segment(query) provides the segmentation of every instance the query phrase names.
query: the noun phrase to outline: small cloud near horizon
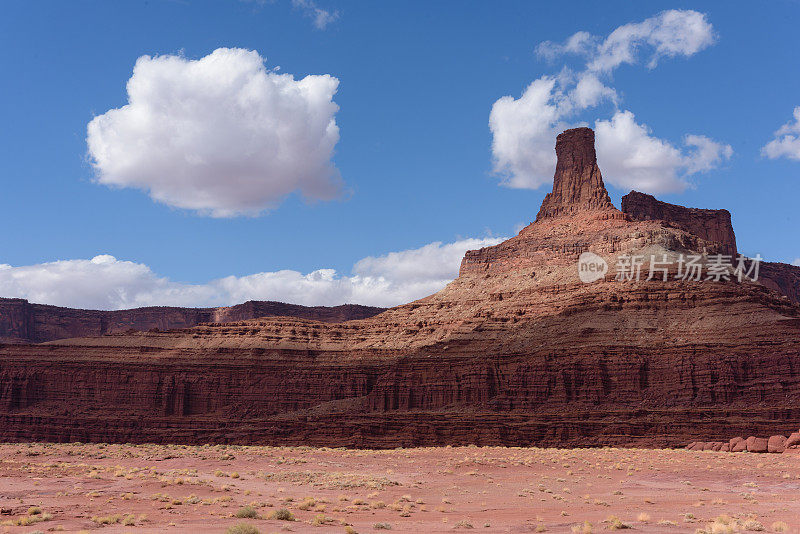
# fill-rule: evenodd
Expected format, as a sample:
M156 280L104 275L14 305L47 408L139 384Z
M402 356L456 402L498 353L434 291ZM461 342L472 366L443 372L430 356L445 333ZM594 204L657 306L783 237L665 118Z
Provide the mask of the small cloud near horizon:
M251 300L271 300L311 306L322 305L330 306L349 303L387 307L410 302L437 292L457 277L461 261L466 251L494 245L506 239L502 237L463 238L451 243L434 242L418 248L365 257L354 264L351 275L341 275L334 269L325 268L306 273L290 270L263 272L242 276L229 276L198 284L175 282L154 272L145 264L122 260L106 254L87 259L62 260L26 266L0 265L0 294L7 297L24 298L31 302L76 308L112 310L149 306L207 307L232 305Z

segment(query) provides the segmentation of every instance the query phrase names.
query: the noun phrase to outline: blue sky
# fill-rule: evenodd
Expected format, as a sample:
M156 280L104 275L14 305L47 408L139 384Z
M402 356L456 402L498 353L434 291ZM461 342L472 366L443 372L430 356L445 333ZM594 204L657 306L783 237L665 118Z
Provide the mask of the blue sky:
M533 189L508 187L496 172L489 119L493 104L505 95L518 99L533 80L584 69L585 57L564 54L549 61L535 50L542 41L561 43L580 30L604 39L619 26L645 21L665 10L697 10L713 28L713 42L692 53L660 58L655 68L646 66L654 52L644 45L634 64L621 64L601 80L617 95L565 117L570 124L610 121L616 111L630 111L652 136L684 152L685 135L698 134L732 150L730 157L719 157L710 170L679 177L691 184L685 190L657 194L663 200L689 206L730 209L741 252L789 263L800 257L797 204L800 187L800 164L790 150L772 159L761 152L800 104L800 71L797 67L799 3L784 1L754 5L742 2L589 2L573 4L518 2L355 2L275 0L271 2L63 2L13 1L4 3L0 26L0 67L1 85L0 176L3 182L0 260L7 270L28 267L0 286L4 295L67 305L108 308L144 304L229 304L248 297L325 304L357 299L369 303L390 303L434 289L453 272L464 247L425 246L432 243L489 243L532 221L550 184ZM142 189L102 185L87 155L87 123L129 101L126 86L138 57L176 55L187 61L200 59L223 47L255 51L271 67L300 79L308 75L329 75L338 79L335 119L339 136L332 159L343 183L335 200L305 199L293 193L259 216L214 217L155 201ZM287 293L279 276L249 292L239 278L285 270L297 271L289 284L319 269L317 278L339 289L305 292L303 283ZM375 281L370 290L386 297L342 291L352 278L402 277L387 284L414 284L414 289L390 290ZM601 157L600 164L615 203L629 190L617 187ZM205 283L228 277L238 290L204 289ZM119 265L124 271L92 271L90 259L100 256L92 265ZM328 12L324 29L315 17ZM66 274L90 266L74 279Z

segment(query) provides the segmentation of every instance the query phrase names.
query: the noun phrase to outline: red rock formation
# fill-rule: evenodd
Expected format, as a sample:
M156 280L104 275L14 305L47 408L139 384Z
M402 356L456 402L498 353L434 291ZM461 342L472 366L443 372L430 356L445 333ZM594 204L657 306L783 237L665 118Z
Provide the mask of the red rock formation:
M768 451L768 439L751 436L746 439L747 452L763 453Z
M212 308L147 307L125 310L108 311L76 309L29 303L26 299L0 298L0 342L23 342L36 343L68 338L95 336L124 332L129 330L144 331L154 329L188 328L207 322L227 322L267 316L288 316L327 322L337 322L370 317L385 310L380 308L350 304L332 307L311 307L268 301L250 301L236 306Z
M735 257L737 253L736 240L731 221L730 211L723 209L716 210L708 209L688 208L660 201L649 195L633 191L622 197L622 212L629 216L632 220L639 221L657 220L685 231L706 241L721 244L723 248L721 253Z
M785 295L795 303L800 304L800 267L783 263L766 262L762 262L760 268L759 279L763 285Z
M794 452L800 445L800 432L792 432L788 438L783 435L772 435L768 438L763 438L751 436L746 440L739 436L731 439L721 447L717 447L718 442L690 442L685 448L689 450L701 451L708 450L726 452L738 452L773 453Z
M438 293L367 319L332 324L280 316L180 329L67 340L47 344L0 347L0 440L57 440L269 443L372 447L457 444L556 445L560 446L617 445L681 446L701 436L766 435L796 431L800 408L794 400L800 396L800 307L764 285L748 281L614 280L614 273L592 283L580 283L576 263L581 252L592 252L613 265L617 254L667 254L725 247L697 224L680 228L663 220L629 220L603 200L606 195L585 133L561 137L555 188L538 220L504 243L466 254L459 277Z
M721 253L735 257L737 253L735 234L731 222L731 214L725 209L716 210L688 208L659 201L650 195L633 191L622 197L622 211L631 219L637 221L659 221L666 225L681 229L708 242L701 248L711 253ZM759 276L762 284L787 296L795 303L800 303L800 267L786 264L761 261Z
M780 453L784 452L787 439L785 436L779 435L772 435L768 440L768 453Z
M739 438L739 439L736 443L731 446L730 452L742 452L747 451L747 440L743 439L744 438Z
M566 131L558 135L556 143L557 162L552 193L547 193L537 216L537 220L585 210L607 210L616 211L605 188L597 162L594 141L594 131L588 128L574 128Z

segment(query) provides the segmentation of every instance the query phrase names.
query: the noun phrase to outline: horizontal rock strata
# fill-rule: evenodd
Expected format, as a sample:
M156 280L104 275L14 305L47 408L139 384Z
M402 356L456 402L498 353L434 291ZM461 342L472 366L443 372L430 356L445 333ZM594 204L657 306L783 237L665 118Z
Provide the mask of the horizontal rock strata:
M615 279L615 258L622 254L662 255L670 260L669 274L675 274L674 258L683 253L724 253L736 240L706 223L682 224L649 216L639 220L610 206L596 163L589 130L579 129L559 136L556 182L536 221L509 240L465 255L458 278L438 293L364 319L333 324L283 316L209 323L192 327L61 340L41 345L0 346L0 440L23 440L286 444L368 447L460 444L682 446L713 436L768 436L795 431L800 417L800 308L778 285L734 277L721 281ZM593 252L611 267L593 284L579 281L577 262L583 252Z
M185 328L208 322L225 322L267 316L289 316L328 322L338 322L369 317L382 312L383 308L355 305L309 307L270 301L252 301L229 307L204 308L153 307L109 311L77 309L30 303L26 299L0 298L0 342L21 342L36 343L68 338L95 336L125 332L130 330L143 331L157 329Z

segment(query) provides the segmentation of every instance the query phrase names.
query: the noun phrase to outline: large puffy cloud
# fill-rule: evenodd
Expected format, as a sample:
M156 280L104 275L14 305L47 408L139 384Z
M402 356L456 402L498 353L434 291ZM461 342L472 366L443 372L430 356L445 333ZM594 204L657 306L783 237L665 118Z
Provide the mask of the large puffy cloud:
M648 50L648 67L655 67L660 57L690 56L712 44L715 39L713 29L704 14L689 10L670 10L640 22L619 26L604 39L579 31L561 44L545 41L537 47L537 54L551 60L564 54L585 55L586 64L583 70L576 73L565 67L558 76L543 76L531 83L519 98L505 96L496 101L491 110L489 124L493 137L494 170L506 186L533 189L552 181L555 158L553 147L555 136L566 128L586 124L575 120L578 114L606 102L619 105L619 93L604 81L614 69L625 63L633 64ZM647 125L635 123L633 112L617 109L610 119L595 121L599 162L607 181L613 185L654 193L681 191L689 185L688 176L712 169L731 156L732 148L700 135L686 135L682 148L653 136Z
M553 141L553 134L564 127L561 120L564 115L565 97L561 91L556 89L557 79L549 77L543 77L531 83L519 99L508 96L502 97L494 103L490 115L489 123L493 135L492 150L495 161L495 172L503 176L503 183L511 187L520 188L536 188L552 178L547 174L554 168L555 156L551 150L545 150Z
M342 276L332 269L320 269L306 274L290 270L258 273L240 277L231 276L213 280L204 284L189 284L172 281L155 273L144 264L120 260L108 255L97 256L90 260L64 260L34 265L14 267L0 264L0 296L27 298L30 302L91 309L119 309L155 305L196 306L200 307L229 305L251 300L274 300L307 305L336 305L345 303L390 306L412 301L437 291L457 276L460 261L466 251L498 243L503 239L487 237L482 239L465 239L445 244L437 242L419 248L364 258L356 263L350 276Z
M800 106L794 108L793 117L794 121L786 124L776 131L773 139L762 148L762 155L772 159L783 157L795 160L800 160Z
M704 136L688 135L683 140L688 149L683 151L666 141L652 136L646 125L638 124L630 111L617 111L610 120L597 121L595 125L597 154L606 180L623 189L638 189L653 193L681 192L689 185L684 176L710 169L731 156L732 150L731 146L718 143Z
M312 200L327 200L336 197L341 189L341 179L331 160L340 133L334 119L339 107L333 101L339 81L330 75L310 75L298 80L290 75L267 70L257 51L221 48L197 61L174 55L139 57L127 86L129 104L96 117L89 123L87 139L89 155L99 183L111 186L139 188L148 191L152 198L168 205L218 217L254 215L279 204L286 195L295 191Z

